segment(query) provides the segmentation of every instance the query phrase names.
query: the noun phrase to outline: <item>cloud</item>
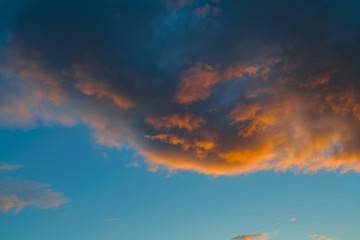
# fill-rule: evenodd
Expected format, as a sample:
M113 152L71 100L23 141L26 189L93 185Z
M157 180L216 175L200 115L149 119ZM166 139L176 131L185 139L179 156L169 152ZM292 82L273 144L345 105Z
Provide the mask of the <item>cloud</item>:
M209 5L208 3L206 4L202 7L196 8L197 9L193 10L193 14L196 15L203 17L206 17L209 13L210 15L211 9L210 3Z
M254 105L239 104L231 111L230 116L234 121L235 123L238 122L242 122L254 119L256 115L256 114L261 108L260 106Z
M237 237L232 238L232 240L266 240L267 238L267 234L250 234L246 235L242 235Z
M212 140L208 139L209 140L195 139L191 140L183 137L179 137L175 135L169 134L160 134L152 136L147 136L148 139L155 140L159 140L163 142L168 144L182 146L180 147L186 151L193 150L196 154L197 157L201 159L207 156L208 153L212 151L215 146L215 144Z
M3 178L0 182L0 202L1 208L3 212L10 212L17 213L26 207L31 207L35 208L44 209L55 208L66 203L68 201L61 193L53 191L47 184L40 183L34 182L29 182L5 181Z
M154 140L159 140L164 142L167 143L174 145L180 145L184 150L188 150L191 146L191 143L186 139L180 137L174 136L176 135L164 134L157 134L159 135L151 136L147 136L149 139Z
M188 5L192 5L193 4L193 0L164 0L164 1L169 8L180 8Z
M206 121L200 117L197 117L192 114L187 115L173 114L174 115L170 115L158 117L148 117L145 121L150 124L152 124L155 129L158 130L162 128L168 129L176 127L180 129L183 128L187 129L189 131L195 130L206 123Z
M111 9L105 4L59 4L55 1L48 2L41 7L25 7L25 12L17 12L15 23L6 27L13 37L1 42L0 75L0 123L2 127L24 129L54 125L72 126L82 124L91 129L96 143L117 148L128 147L141 154L152 169L185 170L214 175L226 175L247 174L259 171L293 171L305 173L319 171L360 172L360 98L358 78L360 72L357 67L360 56L357 46L359 38L356 14L348 5L331 2L312 4L314 11L308 12L305 5L287 8L286 18L282 13L285 6L281 3L245 4L241 1L216 2L170 1L171 9L165 9L163 2L148 2L140 6L134 3L112 2ZM209 18L215 6L223 11L215 18ZM114 21L114 9L120 9L121 21ZM82 10L82 21L72 21L78 17L78 10ZM207 18L193 16L196 9Z
M105 98L111 101L112 103L121 108L127 109L133 106L134 105L130 100L116 92L110 89L108 85L106 83L102 82L98 82L94 80L88 75L85 72L78 70L75 73L74 78L80 81L74 86L77 88L84 94L87 95L95 95L97 99L101 99Z
M105 222L110 222L117 221L121 221L121 219L119 218L107 218L109 219L104 219Z
M184 104L188 104L194 102L198 100L205 100L210 96L211 92L211 87L217 83L244 77L244 73L250 76L259 76L263 79L267 79L270 70L270 66L280 61L277 59L268 59L267 64L262 64L255 66L248 65L236 63L225 67L224 71L221 71L215 67L209 64L200 63L200 62L196 64L189 69L182 72L181 76L181 80L177 87L175 94L175 98L178 103Z
M0 161L0 170L16 170L22 167L20 166L22 165L14 165L5 163L1 163Z
M297 220L296 218L291 218L290 221L293 222Z
M220 81L219 74L216 69L214 69L211 65L199 63L187 70L182 74L182 78L180 83L176 90L175 97L176 101L183 104L187 104L199 100L203 100L209 97L211 91L210 87Z
M316 234L312 234L308 236L308 238L320 240L340 240L336 238L337 239L335 239L331 237L327 237L322 235Z

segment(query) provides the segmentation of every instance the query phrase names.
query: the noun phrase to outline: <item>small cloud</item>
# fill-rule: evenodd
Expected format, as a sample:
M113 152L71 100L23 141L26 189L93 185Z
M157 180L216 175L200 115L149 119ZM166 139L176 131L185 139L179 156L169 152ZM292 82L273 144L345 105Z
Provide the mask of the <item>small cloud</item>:
M194 15L199 15L197 16L205 17L209 14L211 10L211 6L209 4L205 4L204 7L200 8L196 8L193 12Z
M112 222L117 221L121 221L121 219L119 218L107 218L109 219L104 219L105 222Z
M89 75L84 71L79 69L78 68L74 75L74 76L79 82L74 86L78 89L84 94L90 96L94 96L98 99L106 99L110 101L118 107L120 108L127 109L133 106L134 104L133 102L126 97L115 91L107 84L104 82L97 82Z
M189 131L192 131L199 128L207 122L203 119L203 118L195 116L194 114L173 114L169 115L156 117L150 117L146 118L145 122L151 124L156 130L163 129L170 130L168 129L174 128L185 129Z
M0 163L0 170L16 170L20 168L22 166L20 165L13 165L4 163Z
M337 239L331 238L333 237L329 237L322 235L316 234L312 234L307 237L312 239L319 240L340 240L336 238Z
M232 238L232 240L264 240L268 239L267 236L267 234L262 233L260 234L251 234L243 235Z
M165 2L168 8L180 8L184 7L188 5L192 5L193 4L193 0L166 0L163 2Z
M214 15L218 15L222 12L222 8L221 8L214 6L212 8L212 14Z
M55 208L69 201L64 197L62 193L56 192L49 188L49 185L43 183L29 182L14 182L10 181L0 180L0 207L3 212L8 212L12 211L16 214L24 208L28 206L41 209Z
M290 221L292 222L296 221L296 218L291 218Z

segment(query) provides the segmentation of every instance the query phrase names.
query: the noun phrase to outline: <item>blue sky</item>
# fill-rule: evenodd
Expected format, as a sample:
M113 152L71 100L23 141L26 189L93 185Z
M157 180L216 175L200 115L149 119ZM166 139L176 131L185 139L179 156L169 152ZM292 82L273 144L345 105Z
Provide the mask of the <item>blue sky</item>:
M317 1L213 0L159 0L149 1L117 0L93 1L0 0L0 240L11 240L93 240L127 239L132 240L305 240L359 240L360 210L360 61L360 4L356 1L321 0Z
M1 230L0 235L2 239L133 239L230 239L235 236L250 233L266 232L271 234L272 239L306 239L308 235L317 234L342 239L355 239L360 234L358 229L360 209L359 176L354 173L343 174L322 172L315 174L305 174L262 172L244 176L216 177L181 171L170 174L149 172L141 159L136 159L139 163L138 167L132 166L133 159L137 158L131 150L119 150L96 145L91 139L91 134L86 127L63 128L62 126L29 130L1 130L1 144L7 146L1 153L2 162L23 166L15 171L2 171L2 177L48 183L54 189L63 193L69 201L65 204L53 209L43 210L29 207L16 214L12 213L4 213L0 215ZM107 222L106 219L115 219Z

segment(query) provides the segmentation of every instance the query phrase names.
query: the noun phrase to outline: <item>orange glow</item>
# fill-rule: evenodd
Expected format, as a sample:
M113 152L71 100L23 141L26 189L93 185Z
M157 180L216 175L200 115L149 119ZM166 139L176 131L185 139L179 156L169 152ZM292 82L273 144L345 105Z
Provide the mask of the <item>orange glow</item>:
M162 128L168 129L173 128L175 127L180 129L184 128L189 131L195 130L206 123L206 121L200 117L197 117L191 114L186 115L176 114L172 114L174 115L170 115L158 117L148 117L145 121L148 123L152 124L155 129L158 130Z

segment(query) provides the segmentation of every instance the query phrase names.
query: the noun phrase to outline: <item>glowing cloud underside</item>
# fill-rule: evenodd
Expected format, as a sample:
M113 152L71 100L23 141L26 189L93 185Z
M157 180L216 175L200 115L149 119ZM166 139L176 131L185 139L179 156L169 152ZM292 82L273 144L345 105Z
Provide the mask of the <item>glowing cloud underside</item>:
M13 30L15 37L6 43L6 53L2 53L0 72L0 124L5 127L32 127L57 124L68 126L84 123L93 130L97 143L112 147L130 146L141 154L153 169L164 167L169 170L188 170L211 175L236 175L266 170L281 171L291 170L305 172L322 170L343 172L360 170L360 95L358 81L359 74L357 52L348 55L342 44L352 45L355 41L344 39L332 39L333 43L325 33L308 40L305 33L294 34L304 41L296 41L291 37L294 33L277 22L268 22L268 26L278 26L285 34L274 37L279 43L257 43L251 46L239 31L222 25L225 34L220 36L202 32L225 45L213 56L197 46L196 40L176 47L183 50L184 58L171 56L170 60L133 41L124 41L122 37L113 46L100 37L106 33L102 28L90 30L102 32L93 39L85 40L88 33L86 29L77 32L87 44L80 44L68 35L80 27L75 23L49 30L46 24L58 22L56 16L45 23L27 20L25 15L21 20L27 22L29 28L40 27L38 32L30 34L21 28ZM211 28L218 18L225 17L225 10L213 13L209 5L208 10L191 9L188 16ZM165 41L157 30L148 28L147 34L160 41ZM184 0L181 4L169 3L167 7L188 6L180 10L185 12L189 5ZM121 55L112 53L122 51L133 57L124 60ZM198 40L204 38L195 29L189 28ZM318 23L311 27L315 29L326 27ZM139 60L139 52L150 55ZM168 19L174 10L165 13L164 19ZM279 9L268 9L269 14L275 14ZM54 40L57 35L64 36L63 41ZM115 26L109 25L108 31L117 31ZM137 32L145 31L142 27L134 26ZM189 44L193 44L192 51L186 51ZM36 43L38 38L43 40L43 45ZM149 16L150 22L159 20ZM99 22L99 27L109 22ZM46 12L39 12L39 19ZM123 32L129 30L122 25ZM164 24L165 31L171 31ZM24 42L34 42L31 46ZM246 50L240 46L250 46ZM93 18L84 14L84 18Z

